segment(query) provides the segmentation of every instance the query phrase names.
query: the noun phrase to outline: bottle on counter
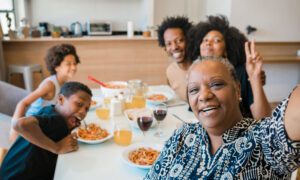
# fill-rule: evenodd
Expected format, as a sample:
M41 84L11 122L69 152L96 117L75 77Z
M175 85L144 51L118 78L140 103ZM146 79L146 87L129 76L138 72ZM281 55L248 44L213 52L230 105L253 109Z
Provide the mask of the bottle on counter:
M132 38L134 35L134 26L132 21L128 21L127 26L127 36L128 38Z
M122 114L122 105L119 99L115 97L111 99L111 109L110 107L111 113L112 118L113 116L117 116Z
M29 37L30 34L29 29L30 31L29 26L29 24L27 19L26 18L22 18L24 19L21 19L20 25L21 29L20 32L21 30L21 35L25 38Z

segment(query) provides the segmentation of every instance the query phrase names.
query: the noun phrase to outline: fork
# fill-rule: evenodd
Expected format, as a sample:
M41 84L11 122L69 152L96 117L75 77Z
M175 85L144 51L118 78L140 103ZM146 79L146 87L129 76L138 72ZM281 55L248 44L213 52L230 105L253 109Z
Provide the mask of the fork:
M175 114L172 114L173 116L185 124L187 124L187 122L182 119Z
M86 131L89 131L89 129L85 121L86 120L83 120Z

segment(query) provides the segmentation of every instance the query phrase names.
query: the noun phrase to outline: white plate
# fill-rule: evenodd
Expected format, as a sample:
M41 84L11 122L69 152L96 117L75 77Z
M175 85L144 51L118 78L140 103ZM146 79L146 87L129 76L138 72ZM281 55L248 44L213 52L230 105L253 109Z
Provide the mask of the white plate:
M151 168L152 165L140 165L136 164L129 160L129 153L134 150L136 150L143 147L145 148L149 148L149 147L155 150L157 150L161 152L163 148L163 146L164 145L155 143L149 142L143 142L139 143L133 144L127 147L122 153L122 158L123 162L130 166L144 169L148 169Z
M97 108L97 107L101 107L100 106L103 102L103 98L94 96L92 97L92 101L95 101L97 103L95 105L91 105L90 110L93 110Z
M95 144L104 142L113 137L113 126L109 124L105 123L101 123L100 126L102 129L106 129L108 131L109 135L106 137L102 139L96 140L87 140L81 139L78 135L78 139L76 139L80 142L91 144ZM73 131L78 132L78 128L77 128ZM83 121L81 127L82 128L84 128ZM99 125L99 123L95 123L98 125Z
M156 92L151 92L147 94L146 101L148 103L157 104L162 103L166 103L171 100L172 100L173 96L172 94L167 92L163 92L155 91ZM149 100L148 97L154 94L162 94L167 97L167 100Z
M139 127L137 123L137 118L136 120L137 113L139 111L150 111L152 114L152 110L148 108L142 108L140 109L136 108L134 109L129 109L124 111L124 114L126 118L131 126L139 129ZM128 115L132 113L133 111L137 111L136 112L134 116L136 117L134 120L131 120ZM153 121L151 125L151 127L154 127L156 125L156 121L154 117L153 116Z

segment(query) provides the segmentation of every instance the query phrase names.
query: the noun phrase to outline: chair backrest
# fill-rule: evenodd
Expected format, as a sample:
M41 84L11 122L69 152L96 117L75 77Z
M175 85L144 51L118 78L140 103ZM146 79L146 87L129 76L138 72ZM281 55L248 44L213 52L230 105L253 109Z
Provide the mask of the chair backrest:
M10 149L8 148L11 146L11 142L9 140L10 129L11 125L11 116L8 116L2 113L0 113L0 148Z
M17 103L22 99L29 94L29 91L27 91L18 87L12 85L3 81L0 81L0 147L8 149L11 145L11 143L9 140L9 134L11 123L11 117L13 114L15 110Z
M12 85L3 81L0 81L0 112L9 116L12 116L15 110L17 103L22 99L29 94L29 91L27 91L18 87Z

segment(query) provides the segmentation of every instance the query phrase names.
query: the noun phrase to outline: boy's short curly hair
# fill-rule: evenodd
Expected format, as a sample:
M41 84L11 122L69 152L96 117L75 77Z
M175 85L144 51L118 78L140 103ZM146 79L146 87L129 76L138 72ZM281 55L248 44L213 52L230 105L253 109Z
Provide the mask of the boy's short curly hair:
M191 28L188 34L187 41L187 51L188 56L192 61L196 59L201 56L200 51L200 46L204 38L207 33L213 30L219 31L223 36L226 46L227 57L234 66L238 66L244 64L246 60L246 56L244 46L244 42L248 41L244 34L240 32L237 28L230 26L228 21L225 16L220 15L218 16L208 16L207 21L201 22Z
M159 46L164 47L165 47L164 34L165 31L170 28L178 28L182 29L183 32L185 37L187 37L187 34L189 30L192 26L192 25L191 21L190 23L187 17L183 16L177 16L175 17L169 17L165 18L161 24L158 28L157 33L158 31L158 38Z
M72 95L79 91L83 91L90 95L91 97L92 95L92 93L90 89L85 85L79 82L66 82L62 87L59 94L61 94L68 98Z
M66 55L73 55L75 58L76 64L80 63L80 61L78 55L76 54L76 50L74 46L69 44L60 44L54 46L49 49L47 54L44 60L46 64L47 68L51 75L52 75L56 74L55 67L59 66L64 59Z

